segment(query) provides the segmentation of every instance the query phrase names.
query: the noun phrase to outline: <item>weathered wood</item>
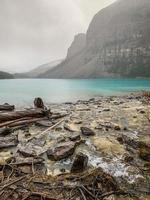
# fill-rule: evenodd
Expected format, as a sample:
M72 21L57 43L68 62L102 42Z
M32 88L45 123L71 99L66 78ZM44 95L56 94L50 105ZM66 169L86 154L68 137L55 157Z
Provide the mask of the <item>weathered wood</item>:
M16 108L15 107L14 105L10 105L6 103L7 104L0 105L0 111L12 111Z
M35 98L34 103L35 108L39 108L44 109L45 108L42 98L38 97L39 98Z
M9 125L9 127L14 127L18 126L27 125L37 122L37 121L45 119L46 118L34 118L26 120L21 120L17 122L15 122Z
M18 119L5 122L1 123L0 124L0 128L3 127L7 127L12 124L19 121L28 120L33 118L31 117L26 117L24 118Z
M38 118L43 117L47 115L48 115L48 111L45 111L41 109L33 109L31 110L17 111L6 113L0 113L0 123L12 120L14 120L26 117L34 117Z

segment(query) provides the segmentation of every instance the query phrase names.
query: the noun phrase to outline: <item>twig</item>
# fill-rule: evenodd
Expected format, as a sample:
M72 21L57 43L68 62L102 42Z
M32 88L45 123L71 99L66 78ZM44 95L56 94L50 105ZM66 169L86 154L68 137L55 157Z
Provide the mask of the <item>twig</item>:
M103 194L99 196L99 198L103 198L114 194L118 194L120 192L118 191L113 191L104 193Z
M35 135L28 139L28 142L32 140L33 138L37 138L39 135L41 137L43 135L54 128L58 125L62 123L64 120L64 119L60 121L55 124L44 131L40 133L39 133L36 135Z
M22 180L28 176L24 176L22 177L18 178L20 179L15 180L12 182L4 185L0 190L1 191L10 186Z
M78 188L78 189L80 192L84 200L87 200L81 188Z
M87 188L82 185L81 187L92 197L95 199L95 197Z
M41 193L37 192L31 192L29 195L22 199L23 200L27 200L29 197L34 196L39 196L45 199L50 200L56 200L56 198L52 198L50 197L46 194Z
M32 119L32 117L25 117L23 118L22 118L14 120L9 121L2 123L0 123L0 128L6 126L8 126L14 123L19 121Z
M34 165L34 159L33 157L32 164L32 170L33 176L35 174Z

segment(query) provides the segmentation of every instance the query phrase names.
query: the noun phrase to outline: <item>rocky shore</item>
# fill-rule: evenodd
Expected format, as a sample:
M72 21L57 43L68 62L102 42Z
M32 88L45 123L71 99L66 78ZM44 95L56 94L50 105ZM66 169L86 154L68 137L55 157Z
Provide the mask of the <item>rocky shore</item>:
M69 102L62 104L54 104L46 105L46 111L44 104L38 104L36 111L26 109L21 111L12 111L12 105L10 111L8 111L8 106L0 107L4 110L0 112L0 199L22 200L59 199L82 199L87 200L102 199L109 200L113 199L118 200L130 200L134 199L147 200L150 198L150 127L150 98L141 94L130 94L132 95L94 98L84 101L79 100L75 103ZM19 114L22 116L22 112L31 116L25 116L20 120ZM8 117L17 116L14 120L5 120ZM6 111L3 107L7 107Z

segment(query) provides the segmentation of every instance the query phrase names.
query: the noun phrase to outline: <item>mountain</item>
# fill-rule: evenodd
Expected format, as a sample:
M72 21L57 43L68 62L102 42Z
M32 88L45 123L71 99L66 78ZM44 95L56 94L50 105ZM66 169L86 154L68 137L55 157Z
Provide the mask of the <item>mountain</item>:
M52 62L41 65L28 72L24 73L19 73L15 74L15 78L37 78L44 73L45 73L49 70L53 68L59 64L64 60L60 59L58 60L52 61Z
M67 54L67 58L65 59L69 59L71 58L79 52L83 50L86 44L86 34L81 33L77 35L74 37L74 40L69 48Z
M13 79L15 77L11 74L6 72L0 71L0 79Z
M87 78L110 77L150 77L150 0L119 0L114 3L98 12L94 17L88 28L86 35L82 34L77 35L68 51L66 59L56 67L47 71L42 77L49 78Z

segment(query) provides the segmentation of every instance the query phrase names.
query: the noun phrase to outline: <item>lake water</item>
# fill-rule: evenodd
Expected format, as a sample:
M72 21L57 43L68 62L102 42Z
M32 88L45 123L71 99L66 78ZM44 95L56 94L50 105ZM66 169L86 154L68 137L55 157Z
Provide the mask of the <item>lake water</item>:
M118 95L136 91L146 90L150 89L150 79L95 79L75 80L41 79L16 79L12 80L0 80L0 103L4 103L7 102L11 104L15 104L19 106L32 104L34 97L41 97L47 102L54 103L58 103L71 101L75 101L81 99L86 99L103 95Z

